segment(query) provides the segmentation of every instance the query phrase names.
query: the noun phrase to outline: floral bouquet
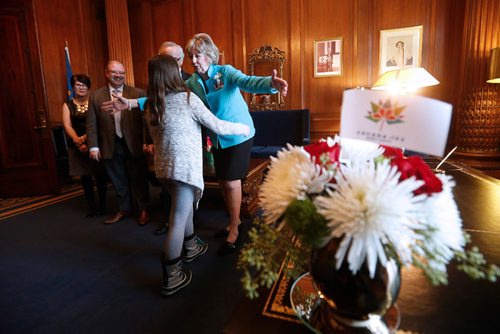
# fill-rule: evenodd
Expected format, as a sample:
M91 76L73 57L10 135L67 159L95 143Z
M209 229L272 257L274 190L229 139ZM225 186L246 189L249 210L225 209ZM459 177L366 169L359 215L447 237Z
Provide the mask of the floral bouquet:
M456 260L458 268L474 278L484 278L495 281L500 272L497 266L487 265L484 257L477 248L465 249L466 244L470 241L470 236L462 230L462 222L452 193L454 182L451 176L434 173L419 156L404 157L402 150L361 141L335 137L304 147L291 146L279 152L277 158L273 158L267 176L261 187L259 201L263 211L262 218L249 233L251 242L246 245L240 254L238 265L244 272L242 282L249 298L258 297L257 289L261 286L270 287L277 277L285 256L289 264L284 269L286 274L293 277L307 270L312 249L321 247L335 237L340 242L335 254L336 268L340 268L343 263L347 263L350 270L355 275L365 262L372 278L378 263L384 266L393 258L401 267L413 265L422 269L434 285L447 284L446 266L452 259Z

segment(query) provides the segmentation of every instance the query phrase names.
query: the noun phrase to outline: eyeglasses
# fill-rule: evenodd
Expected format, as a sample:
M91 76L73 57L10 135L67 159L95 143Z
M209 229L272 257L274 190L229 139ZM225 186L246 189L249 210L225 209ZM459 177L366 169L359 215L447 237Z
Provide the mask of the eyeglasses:
M85 84L75 84L74 87L77 88L86 88L89 87Z
M123 71L109 71L109 73L111 73L113 75L124 75L127 73Z

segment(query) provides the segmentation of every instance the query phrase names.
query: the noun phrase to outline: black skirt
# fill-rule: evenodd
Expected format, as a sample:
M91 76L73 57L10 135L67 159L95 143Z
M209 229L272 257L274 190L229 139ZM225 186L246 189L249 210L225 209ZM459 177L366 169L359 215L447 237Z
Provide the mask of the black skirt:
M247 175L249 166L251 149L253 144L253 137L246 141L234 146L228 147L224 149L214 149L213 152L215 167L215 172L217 179L229 181L243 179Z

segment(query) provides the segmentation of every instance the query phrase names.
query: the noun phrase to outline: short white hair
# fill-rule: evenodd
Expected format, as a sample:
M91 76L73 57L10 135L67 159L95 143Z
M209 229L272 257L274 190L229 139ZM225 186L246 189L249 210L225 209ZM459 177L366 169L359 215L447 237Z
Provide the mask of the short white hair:
M170 47L174 47L178 49L180 53L180 58L183 59L184 57L184 52L181 46L174 42L170 41L166 41L161 44L159 49L158 52L159 56L161 54L161 50L164 48Z
M210 59L212 64L217 64L219 59L219 50L209 35L205 33L199 33L194 35L192 39L187 42L186 49L187 52L190 56L195 53L201 53L206 55Z

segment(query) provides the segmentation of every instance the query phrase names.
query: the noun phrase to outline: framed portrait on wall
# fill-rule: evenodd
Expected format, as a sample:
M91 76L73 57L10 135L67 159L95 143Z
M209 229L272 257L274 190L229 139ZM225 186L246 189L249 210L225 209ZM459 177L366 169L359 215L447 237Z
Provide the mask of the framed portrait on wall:
M342 37L337 37L329 40L315 41L314 44L314 77L342 76L342 47L343 49Z
M422 36L423 26L414 26L405 28L386 30L380 30L379 74L392 70L410 67L419 67L421 64L422 42Z

